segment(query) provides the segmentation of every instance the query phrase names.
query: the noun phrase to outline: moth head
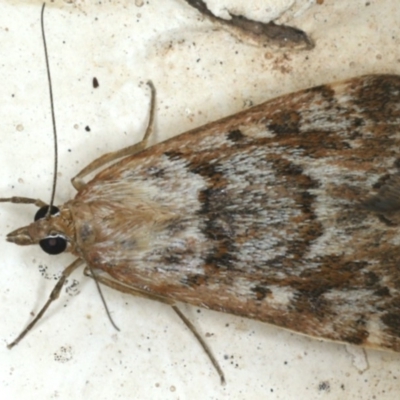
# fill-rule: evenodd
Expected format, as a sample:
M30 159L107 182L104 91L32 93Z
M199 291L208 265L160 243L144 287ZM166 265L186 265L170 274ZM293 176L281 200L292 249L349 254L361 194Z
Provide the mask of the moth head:
M39 244L43 251L51 255L59 254L65 251L71 251L71 224L67 222L69 219L65 214L69 211L65 209L61 211L56 207L52 206L50 214L48 215L49 206L46 205L40 208L35 215L34 222L27 226L18 229L12 232L7 235L7 241L21 245L26 245Z

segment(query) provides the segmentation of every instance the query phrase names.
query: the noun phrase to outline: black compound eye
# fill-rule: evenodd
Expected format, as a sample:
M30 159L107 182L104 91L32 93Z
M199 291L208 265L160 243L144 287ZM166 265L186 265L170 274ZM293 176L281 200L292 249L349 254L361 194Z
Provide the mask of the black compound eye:
M36 221L45 217L48 211L49 207L48 205L41 207L36 213L34 219L34 221ZM59 213L59 209L57 207L53 206L52 205L50 214L53 215Z
M67 246L67 241L64 237L60 236L54 236L43 239L39 242L39 244L42 249L42 250L51 255L56 255L61 253L64 252Z
M54 235L41 240L39 244L43 251L51 255L56 255L64 252L67 246L67 240L63 236L59 235ZM49 207L48 205L47 205L40 208L35 214L34 221L37 221L46 217ZM50 215L54 215L59 213L59 209L52 205Z

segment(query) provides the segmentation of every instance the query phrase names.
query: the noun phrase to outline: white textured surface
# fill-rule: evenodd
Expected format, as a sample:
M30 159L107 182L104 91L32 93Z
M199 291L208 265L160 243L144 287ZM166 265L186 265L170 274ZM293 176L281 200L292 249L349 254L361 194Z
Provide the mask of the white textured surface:
M297 1L281 20L300 27L311 34L317 45L311 52L281 53L239 44L225 32L217 32L192 9L181 0L151 0L138 7L141 1L58 1L47 6L46 29L52 69L59 137L59 172L57 204L75 195L68 180L90 161L107 151L125 146L140 138L148 112L148 90L144 82L151 78L159 90L155 142L242 109L251 102L255 104L274 96L310 86L366 73L399 73L400 11L397 0L365 1L325 0L321 6L308 1ZM93 283L78 272L72 277L79 281L77 297L65 293L30 334L10 352L5 344L14 338L31 318L30 312L37 312L55 283L53 276L72 260L70 256L50 257L35 248L22 248L3 242L6 233L32 220L33 207L0 204L0 252L2 256L0 302L0 399L58 398L63 399L312 399L394 399L400 390L400 355L367 351L365 361L361 352L349 351L345 346L303 338L256 322L188 307L182 307L206 338L227 376L227 387L220 386L217 375L195 340L168 307L104 289L109 306L122 332L116 333L107 320ZM49 200L52 165L52 144L48 96L39 23L41 2L0 0L0 80L1 84L0 183L1 196L23 195ZM261 12L259 19L266 19L269 6L265 0L252 1L249 17ZM243 12L243 1L210 1L210 6L217 11L230 4ZM101 87L93 90L92 77L97 77ZM285 10L290 1L283 1L279 4ZM271 10L271 15L280 15L279 11ZM40 266L48 267L46 276Z

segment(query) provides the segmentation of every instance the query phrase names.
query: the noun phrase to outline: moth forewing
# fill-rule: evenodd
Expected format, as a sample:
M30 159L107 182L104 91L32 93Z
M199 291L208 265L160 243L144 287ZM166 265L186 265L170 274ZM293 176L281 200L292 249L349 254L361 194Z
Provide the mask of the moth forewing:
M380 219L381 210L367 210L363 202L379 194L378 188L384 178L398 173L400 106L400 77L379 75L356 78L331 85L325 85L281 97L235 115L193 130L126 158L101 172L70 202L77 211L84 204L90 204L91 215L80 222L76 235L86 240L90 231L90 243L80 248L86 262L104 271L121 283L173 301L179 301L256 319L315 337L398 351L400 347L398 258L400 234L388 216Z

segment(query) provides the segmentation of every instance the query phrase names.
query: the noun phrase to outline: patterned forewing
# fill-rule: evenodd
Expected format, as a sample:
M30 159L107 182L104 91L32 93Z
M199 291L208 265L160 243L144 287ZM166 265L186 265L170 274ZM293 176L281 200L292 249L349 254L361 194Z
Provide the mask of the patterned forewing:
M96 240L81 251L88 263L107 272L114 278L128 285L175 300L256 319L312 336L400 351L400 282L399 251L400 235L395 211L375 210L365 206L371 196L380 196L379 188L399 173L400 159L400 78L396 76L367 76L332 85L326 85L281 97L235 115L183 134L121 161L99 173L73 201L70 207L78 207L81 202L89 204L92 211L90 227L96 234Z

